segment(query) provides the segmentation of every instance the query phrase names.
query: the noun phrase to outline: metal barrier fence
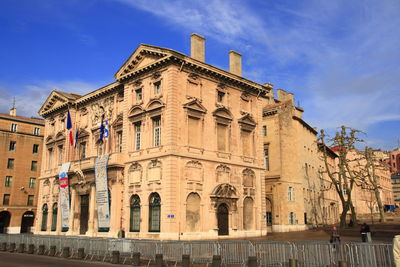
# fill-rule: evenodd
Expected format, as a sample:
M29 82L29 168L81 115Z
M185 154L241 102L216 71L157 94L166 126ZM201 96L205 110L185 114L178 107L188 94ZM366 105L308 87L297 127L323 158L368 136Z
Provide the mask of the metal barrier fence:
M47 255L51 246L56 246L56 255L61 255L62 247L70 247L72 257L77 254L79 248L84 248L86 258L104 261L111 256L112 251L119 251L124 260L132 258L133 253L139 252L142 258L151 262L155 260L156 254L162 254L165 261L177 263L181 261L184 254L190 255L192 264L208 264L212 262L213 255L221 255L222 265L246 265L249 256L257 256L258 265L271 267L288 266L290 259L297 259L299 266L306 267L329 266L338 266L339 261L346 261L351 267L395 267L394 263L391 244L375 243L358 243L298 242L288 242L266 241L255 242L243 241L167 241L147 240L79 237L65 236L51 236L20 234L0 234L0 243L15 243L17 248L19 244L34 244L36 249L41 245L45 245Z

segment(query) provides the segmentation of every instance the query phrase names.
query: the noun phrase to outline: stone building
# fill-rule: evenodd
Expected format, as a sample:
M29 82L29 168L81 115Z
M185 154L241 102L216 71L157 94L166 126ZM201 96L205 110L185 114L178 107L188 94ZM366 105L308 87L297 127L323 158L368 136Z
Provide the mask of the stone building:
M36 215L37 193L36 179L39 177L41 161L43 141L44 123L43 119L29 118L16 115L16 108L12 108L9 114L0 114L0 171L1 175L0 182L0 233L25 233L30 232Z
M38 207L41 211L36 222L35 233L98 236L116 236L121 229L127 238L188 239L201 239L205 238L259 236L266 234L266 222L262 124L262 107L274 100L270 84L261 85L241 77L241 54L229 51L230 70L226 71L205 63L205 39L194 33L191 37L191 55L187 56L174 50L143 44L138 47L115 74L116 81L86 95L81 96L53 90L38 113L45 118L45 144L43 149L44 163L41 169ZM98 167L104 158L99 155L109 155L105 165L108 191L99 198ZM73 132L79 131L75 148L69 144L66 126L68 109L71 116ZM60 214L66 206L60 202L60 189L69 188L70 203L69 214ZM71 162L67 169L59 180L60 167L64 168L66 162ZM99 138L104 128L108 129L108 138ZM70 183L64 183L67 176ZM109 205L109 212L103 201Z
M322 158L321 144L317 143L317 131L302 119L303 109L295 106L294 95L278 88L276 100L263 108L263 117L262 128L264 139L264 158L265 166L267 223L270 231L279 232L304 230L311 226L323 225L337 223L339 216L339 205L336 191L331 185L330 179L323 173L324 165ZM328 162L334 168L337 155L327 147L328 153Z

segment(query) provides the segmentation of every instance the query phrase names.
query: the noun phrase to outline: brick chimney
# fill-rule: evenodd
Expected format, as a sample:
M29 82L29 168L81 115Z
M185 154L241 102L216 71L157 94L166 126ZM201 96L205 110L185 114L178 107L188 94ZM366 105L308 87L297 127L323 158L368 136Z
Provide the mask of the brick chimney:
M191 34L191 57L197 60L204 62L205 60L205 38L195 33Z
M11 107L9 114L12 116L16 116L16 111L17 111L15 107L13 107L12 109Z
M231 50L229 53L229 62L230 72L236 75L241 76L242 76L242 55L239 53L235 51Z

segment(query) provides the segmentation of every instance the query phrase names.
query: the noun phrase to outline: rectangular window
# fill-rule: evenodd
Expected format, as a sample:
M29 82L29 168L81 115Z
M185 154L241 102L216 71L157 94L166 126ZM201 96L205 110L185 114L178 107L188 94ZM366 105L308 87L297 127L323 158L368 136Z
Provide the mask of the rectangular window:
M226 93L221 91L217 91L217 102L223 104L224 104L225 100L225 97Z
M34 189L32 188L36 188L35 187L36 178L32 178L32 176L29 181L29 188Z
M16 142L14 141L10 141L9 146L9 150L10 152L14 152L16 148Z
M267 126L263 125L265 126L262 126L262 132L263 136L267 136Z
M80 159L85 159L86 157L86 142L81 142L80 145Z
M246 156L251 156L251 132L242 130L242 134L241 132L242 138L242 143L243 155Z
M188 116L188 140L189 146L198 147L200 147L200 140L201 136L200 125L200 119L198 118Z
M5 187L11 187L12 181L12 176L6 176L5 183Z
M36 154L37 154L39 149L39 145L38 144L34 144L33 147L33 152L31 153Z
M141 148L141 122L138 122L134 124L135 134L135 150L140 150Z
M138 102L142 101L142 96L143 98L142 92L142 88L139 88L135 90L136 97L136 101Z
M27 206L33 206L34 196L35 195L28 195Z
M293 212L290 212L289 215L289 224L293 224L292 225L297 223L296 216L297 215Z
M117 152L122 152L123 140L123 133L124 132L120 131L118 132L117 133Z
M161 93L161 81L158 81L153 84L154 86L154 94L157 95Z
M41 128L35 127L34 130L34 135L39 135L40 129Z
M52 167L53 150L53 149L54 148L49 148L48 151L48 169L51 169Z
M14 169L14 159L9 158L7 164L7 169Z
M161 145L161 121L160 117L156 117L158 118L153 118L153 146L155 146L156 147Z
M294 188L292 187L288 187L288 201L293 201L295 200L294 195Z
M223 124L219 124L218 122L217 127L217 145L218 151L226 151L227 149L227 126Z
M59 146L58 147L58 164L61 165L63 161L63 146L61 145Z
M11 130L10 128L11 132L17 132L17 127L19 126L15 123L12 123L11 126Z
M272 212L266 212L266 218L267 226L272 226Z
M10 199L10 194L4 194L3 197L3 205L9 205Z
M31 171L37 171L37 161L32 161L31 164Z
M270 149L266 148L264 150L264 167L266 171L269 171L270 170L269 161L269 150Z
M61 123L60 127L61 125L61 130L65 130L66 122L65 124L65 119L63 119L59 122Z

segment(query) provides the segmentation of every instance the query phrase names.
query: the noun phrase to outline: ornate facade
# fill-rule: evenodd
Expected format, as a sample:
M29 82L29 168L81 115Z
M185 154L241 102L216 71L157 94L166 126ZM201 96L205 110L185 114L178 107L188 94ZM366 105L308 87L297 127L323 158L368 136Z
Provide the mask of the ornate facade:
M116 237L120 230L125 231L125 236L131 238L182 239L201 239L223 237L261 236L266 234L266 213L261 109L273 99L272 89L270 84L260 85L241 77L241 55L233 51L230 52L230 71L225 71L204 63L204 38L194 33L191 38L191 57L172 50L148 45L140 45L115 74L115 82L83 96L57 91L52 92L38 113L45 118L45 146L43 152L44 158L41 170L38 208L41 212L37 219L35 233L40 234L57 234ZM107 170L110 202L110 228L108 232L99 232L96 200L95 163L98 155L109 154ZM71 162L69 171L70 209L68 231L62 233L59 207L59 173L61 163ZM67 108L71 114L73 129L79 132L76 148L69 145L68 134L65 128ZM109 135L107 139L100 140L100 123L103 119L109 122Z

